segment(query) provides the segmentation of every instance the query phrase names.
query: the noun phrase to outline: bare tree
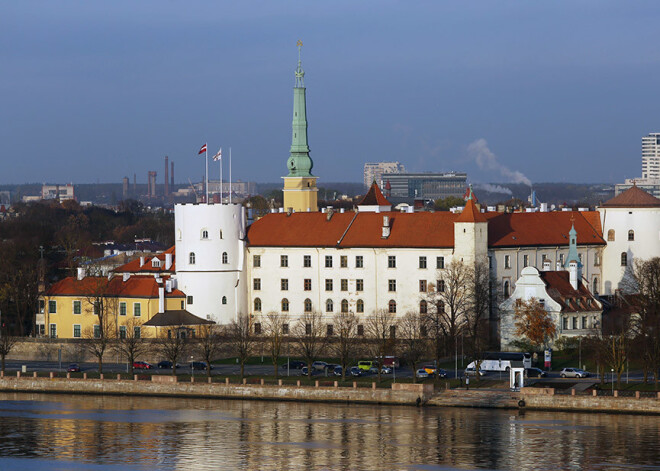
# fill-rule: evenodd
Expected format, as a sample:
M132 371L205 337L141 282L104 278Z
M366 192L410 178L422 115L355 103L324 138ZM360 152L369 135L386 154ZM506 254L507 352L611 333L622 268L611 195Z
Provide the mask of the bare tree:
M475 370L479 371L484 352L487 347L489 339L489 330L488 319L491 303L491 277L488 262L484 261L478 261L469 271L467 279L469 295L469 301L465 317L465 326L468 337L468 352L474 360L476 365ZM475 376L478 382L480 379L479 375Z
M307 362L308 372L308 377L312 377L312 364L321 354L325 350L328 340L327 334L321 313L317 311L306 312L299 318L294 327L295 341L300 352Z
M358 345L356 339L358 319L353 312L340 312L334 316L334 329L337 336L336 340L332 345L332 350L338 359L342 369L342 381L345 381L346 375L346 371L351 361L356 357Z
M187 345L187 336L183 334L184 330L175 326L162 329L158 338L158 347L159 353L169 361L172 363L172 375L176 375L177 362L182 356Z
M9 335L8 329L0 327L0 370L4 375L5 369L5 361L6 357L10 352L14 346L17 340L17 337Z
M366 332L368 339L367 347L368 347L373 356L382 360L389 352L395 348L396 336L396 325L397 325L395 313L389 312L389 309L379 309L366 319ZM382 377L381 372L381 368L378 368L378 382L381 382Z
M228 337L228 343L231 351L237 356L240 366L240 373L241 381L244 377L246 363L252 354L254 349L255 339L251 332L250 316L245 314L240 314L230 324L227 331Z
M400 331L399 340L403 352L403 356L412 368L413 372L413 383L415 383L417 378L416 372L418 363L424 356L427 351L428 341L424 334L425 329L424 322L422 315L415 311L409 311L400 319L398 323Z
M221 327L213 324L205 324L199 326L195 343L195 348L197 352L204 360L206 364L206 369L207 377L211 377L211 362L216 359L221 352L224 341L224 337L222 334Z
M141 335L141 323L135 316L127 319L124 325L125 331L120 328L120 334L118 337L114 346L116 352L126 356L129 366L131 377L134 373L133 364L136 359L146 351L148 347Z
M94 316L93 324L82 333L85 340L85 345L89 352L97 358L98 362L99 373L103 374L103 356L117 336L118 299L113 292L113 280L96 276L83 278L86 301L84 308L86 316L90 315Z
M264 332L267 344L274 370L274 374L277 379L279 373L279 360L285 336L285 326L287 326L289 322L289 317L285 314L281 314L273 311L268 313L264 319Z

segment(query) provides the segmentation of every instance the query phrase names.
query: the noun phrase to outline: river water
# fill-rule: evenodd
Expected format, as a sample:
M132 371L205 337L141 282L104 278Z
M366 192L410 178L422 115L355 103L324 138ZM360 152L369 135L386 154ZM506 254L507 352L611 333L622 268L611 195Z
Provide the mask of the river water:
M646 416L511 411L327 404L313 404L166 398L150 398L17 394L0 394L0 469L75 470L235 470L451 470L455 469L578 470L660 470L660 417Z

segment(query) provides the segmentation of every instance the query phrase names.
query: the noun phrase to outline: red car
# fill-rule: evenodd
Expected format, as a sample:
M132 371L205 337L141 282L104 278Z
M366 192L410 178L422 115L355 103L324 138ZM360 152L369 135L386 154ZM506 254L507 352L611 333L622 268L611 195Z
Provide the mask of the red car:
M149 364L148 362L142 361L135 361L133 364L133 368L136 369L152 369L154 368L153 365Z

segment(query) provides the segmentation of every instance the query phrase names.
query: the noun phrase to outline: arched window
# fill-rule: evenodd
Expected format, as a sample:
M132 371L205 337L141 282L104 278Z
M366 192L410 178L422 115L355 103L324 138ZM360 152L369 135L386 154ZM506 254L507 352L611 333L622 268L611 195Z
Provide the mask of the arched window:
M347 300L345 299L344 298L341 302L341 312L343 313L347 313L349 310L349 304Z
M331 299L327 299L326 302L326 312L333 312L333 308L334 308L333 302Z
M622 252L621 255L621 266L627 266L628 264L628 259L627 254L626 252Z
M190 252L189 255L189 264L191 265L195 264L195 254L194 252Z
M420 300L419 311L420 309L420 314L427 314L428 309L427 308L427 301L423 300L421 302Z
M634 241L634 230L629 230L628 233L628 241Z
M388 309L389 313L396 313L396 309L397 305L396 306L396 301L392 300L390 300L388 304Z
M227 264L228 262L228 256L227 252L223 252L222 255L222 262L223 264Z
M219 238L222 239L223 239L223 231L221 230L219 230Z
M281 302L281 308L282 312L288 312L289 310L289 302L287 298L283 298Z
M510 283L507 279L507 281L504 281L503 288L503 294L505 298L508 298L510 295Z
M595 276L592 282L592 293L597 295L598 293L598 289L599 285L597 276L596 278Z
M359 313L363 313L364 311L364 304L363 300L359 299L358 298L356 305L356 311Z
M607 235L607 240L610 241L615 241L615 233L614 229L609 229Z
M304 311L307 312L311 312L312 310L312 302L308 297L304 302Z
M201 238L204 239L208 239L208 230L204 230L206 229L202 230L201 234Z
M227 298L228 297L224 296L222 298L222 304L225 305L227 304Z
M259 312L262 310L262 306L261 299L259 298L255 298L254 301L254 311Z

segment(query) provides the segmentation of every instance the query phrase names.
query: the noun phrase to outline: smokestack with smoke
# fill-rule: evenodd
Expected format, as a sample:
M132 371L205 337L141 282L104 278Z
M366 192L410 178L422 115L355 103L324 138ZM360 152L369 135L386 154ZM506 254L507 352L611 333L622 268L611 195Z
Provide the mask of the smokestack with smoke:
M493 152L488 147L487 142L484 138L479 138L468 145L467 151L470 158L475 160L480 170L494 171L497 172L501 175L514 183L521 183L531 187L532 185L530 180L520 171L513 171L498 162L497 158Z
M510 189L499 185L485 184L475 184L475 188L491 193L497 193L509 195L513 194Z

